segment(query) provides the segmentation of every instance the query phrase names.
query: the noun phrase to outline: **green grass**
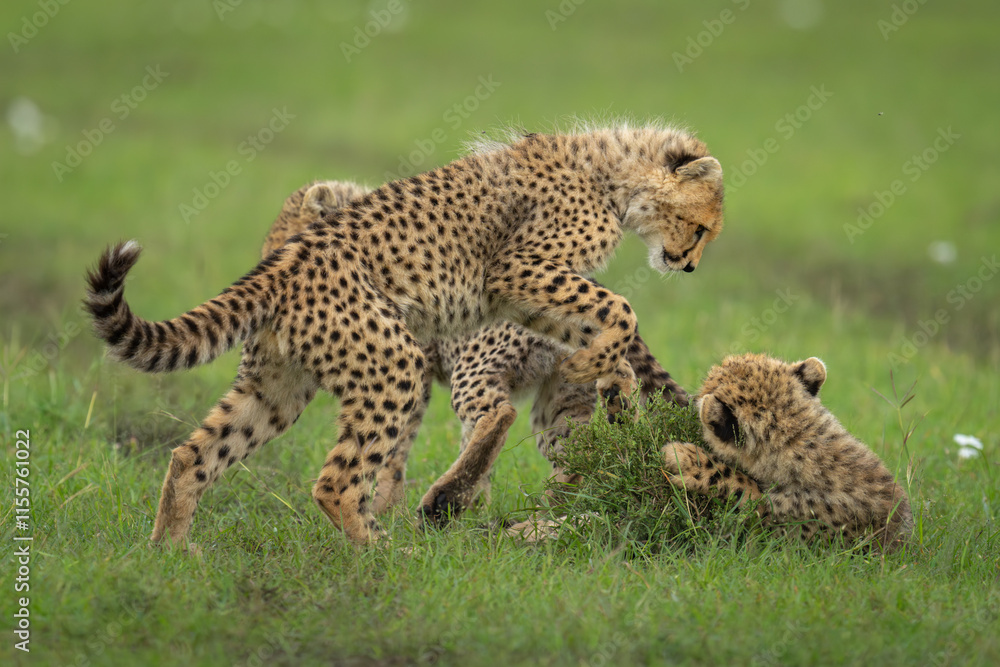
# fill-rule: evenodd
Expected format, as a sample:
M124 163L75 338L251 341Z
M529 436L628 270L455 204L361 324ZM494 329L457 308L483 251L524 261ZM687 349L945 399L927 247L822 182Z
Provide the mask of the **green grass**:
M4 113L22 96L39 107L43 142L31 153L9 127L1 132L0 304L1 427L8 468L0 540L13 551L15 431L31 429L31 655L13 649L14 558L4 557L0 661L21 664L615 664L996 664L1000 659L1000 453L1000 283L987 260L1000 248L1000 136L996 7L983 1L926 4L884 40L877 23L892 16L892 3L824 2L821 22L793 30L780 17L781 2L753 3L582 3L552 31L545 13L560 3L415 3L348 63L340 47L366 19L367 3L242 3L220 21L209 4L183 0L172 4L68 3L15 53L9 42L0 51ZM822 400L846 426L879 453L909 486L918 528L915 547L883 558L789 544L751 531L736 540L702 522L686 542L646 550L596 534L528 547L480 528L499 517L524 518L538 502L548 473L522 413L495 468L493 503L443 533L417 533L412 520L417 499L455 457L461 430L438 390L411 457L407 507L387 520L392 541L360 551L346 544L312 505L308 490L332 441L335 402L321 396L288 434L230 473L204 496L191 535L204 549L200 559L145 546L169 452L204 415L236 371L236 353L191 373L145 377L106 361L79 307L85 269L111 240L137 238L148 248L128 285L130 304L149 319L173 316L218 293L253 264L265 232L287 193L313 178L352 178L376 184L433 136L425 168L454 159L468 135L508 121L543 131L567 116L617 114L664 117L698 130L727 172L727 226L694 274L661 279L644 268L644 249L629 238L601 280L630 298L652 349L682 385L693 391L708 368L730 352L759 351L794 360L819 355L830 369ZM109 117L115 126L79 165L59 181L51 165ZM736 18L681 72L672 58L728 7ZM179 209L234 159L240 172L187 223ZM158 64L169 76L122 119L111 106ZM265 126L276 107L296 116L249 162L239 146ZM906 189L859 237L844 232L898 179ZM915 181L909 163L949 127L959 135ZM832 95L790 134L779 124L823 85ZM4 35L18 32L39 6L28 1L0 7ZM454 124L448 111L475 94L481 76L501 84ZM878 396L915 382L915 398L901 412ZM984 455L960 460L953 435L979 436ZM932 242L951 243L955 259L941 264L927 253ZM779 149L744 167L773 138Z
M688 497L666 482L661 448L667 442L689 442L705 447L701 426L694 407L676 405L654 395L639 412L635 420L609 424L603 406L598 407L591 423L576 425L558 460L568 474L580 476L580 480L567 489L553 479L547 486L560 502L558 512L572 518L556 535L561 539L595 539L623 549L629 558L694 548L703 536L710 535L714 539L732 533L733 523L743 523L752 513L735 511L735 504L692 495Z

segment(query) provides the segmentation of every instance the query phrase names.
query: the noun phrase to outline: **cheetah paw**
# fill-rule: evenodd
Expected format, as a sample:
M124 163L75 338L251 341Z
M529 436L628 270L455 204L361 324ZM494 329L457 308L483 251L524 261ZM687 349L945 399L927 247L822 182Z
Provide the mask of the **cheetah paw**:
M624 421L626 415L631 415L633 420L638 417L637 407L631 399L635 388L635 379L633 374L619 371L598 381L597 388L606 406L608 422L615 424Z
M420 522L421 526L431 526L439 528L443 527L453 519L458 517L464 509L463 505L451 498L444 490L436 495L431 503L423 505L420 509Z
M606 407L608 421L612 424L616 424L624 420L623 414L630 412L632 406L626 395L622 393L616 385L603 391L601 395Z
M561 369L564 377L568 382L576 384L588 384L597 380L603 373L595 353L587 348L576 351L562 362Z
M565 515L556 520L534 518L514 524L506 528L505 532L507 536L518 539L526 543L533 543L557 538L559 533L559 529L566 519Z
M683 475L682 470L689 468L690 462L690 454L687 443L673 442L666 445L660 450L663 455L664 472L673 484L679 482L683 487Z
M176 550L186 555L200 559L204 556L202 549L198 544L185 539L180 542L175 542L171 540L156 540L150 539L147 545L152 549L167 549Z

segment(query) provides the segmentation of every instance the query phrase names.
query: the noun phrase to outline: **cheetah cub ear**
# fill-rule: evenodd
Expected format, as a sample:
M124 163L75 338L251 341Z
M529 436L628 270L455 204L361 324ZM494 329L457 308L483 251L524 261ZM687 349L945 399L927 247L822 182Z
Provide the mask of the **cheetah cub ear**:
M721 184L723 177L723 173L721 165L714 157L709 156L697 159L682 166L677 168L676 173L680 181L701 179L717 181Z
M337 194L331 186L329 182L318 182L309 187L305 194L301 208L303 212L308 212L316 216L321 217L340 206L338 199Z
M810 359L793 364L793 371L795 375L805 387L809 394L816 396L827 377L827 373L825 365L819 358L811 357Z
M699 418L706 430L706 437L709 431L721 442L734 445L736 444L740 434L739 424L732 410L724 403L711 394L707 394L700 398Z

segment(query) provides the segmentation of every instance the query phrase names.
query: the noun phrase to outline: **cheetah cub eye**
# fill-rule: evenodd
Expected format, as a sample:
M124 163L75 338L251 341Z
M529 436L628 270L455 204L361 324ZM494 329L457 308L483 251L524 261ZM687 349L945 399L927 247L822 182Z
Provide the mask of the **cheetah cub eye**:
M720 442L732 445L739 445L743 439L739 423L731 408L712 394L708 394L700 398L699 407L699 416L704 428L706 437L713 436Z

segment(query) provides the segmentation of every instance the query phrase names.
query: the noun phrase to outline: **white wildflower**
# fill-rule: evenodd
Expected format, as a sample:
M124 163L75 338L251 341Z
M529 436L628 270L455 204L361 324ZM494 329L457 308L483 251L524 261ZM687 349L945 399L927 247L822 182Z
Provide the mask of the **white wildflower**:
M956 434L953 439L955 443L959 445L958 457L964 459L973 458L979 456L983 448L982 442L975 436L960 434Z

